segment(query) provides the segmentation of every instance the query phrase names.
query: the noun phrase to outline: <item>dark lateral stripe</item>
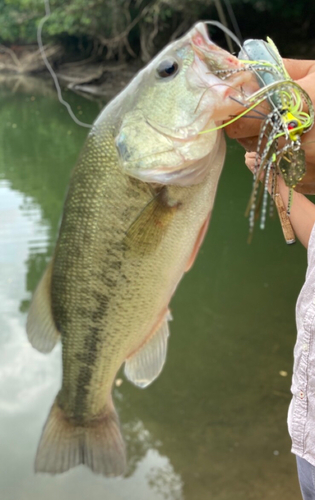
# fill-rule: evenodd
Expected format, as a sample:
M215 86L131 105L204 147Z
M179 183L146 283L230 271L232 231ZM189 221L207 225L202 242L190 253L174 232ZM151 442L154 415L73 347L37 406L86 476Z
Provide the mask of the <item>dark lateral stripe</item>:
M93 370L96 364L99 350L99 345L101 341L101 337L102 327L94 326L90 326L88 333L85 339L82 353L77 353L77 358L80 357L84 365L80 367L79 374L76 386L76 392L74 406L74 417L79 419L84 417L87 412L88 408L87 404L88 396L92 389L90 385L91 379L93 374Z

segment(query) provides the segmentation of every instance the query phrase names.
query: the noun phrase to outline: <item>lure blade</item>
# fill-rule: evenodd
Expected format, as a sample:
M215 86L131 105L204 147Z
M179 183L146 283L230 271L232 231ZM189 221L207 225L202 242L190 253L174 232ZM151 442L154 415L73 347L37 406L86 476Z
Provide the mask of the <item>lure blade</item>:
M301 181L304 176L306 172L306 168L305 153L303 149L299 149L298 151L295 151L289 148L281 158L279 162L279 168L282 176L285 182L288 187L292 188L296 187L297 183Z

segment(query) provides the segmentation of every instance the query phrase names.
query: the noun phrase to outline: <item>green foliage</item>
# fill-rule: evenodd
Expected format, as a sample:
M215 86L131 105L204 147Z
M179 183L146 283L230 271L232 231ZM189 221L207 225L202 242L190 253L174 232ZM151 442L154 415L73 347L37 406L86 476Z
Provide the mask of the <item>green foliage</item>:
M167 42L173 34L180 35L199 19L218 19L214 0L140 0L50 0L51 15L44 27L43 38L45 43L52 41L69 45L70 41L80 47L88 46L90 52L100 55L105 54L107 58L122 58L128 54L141 56L144 60L148 59ZM272 36L276 32L285 44L289 43L288 33L300 40L306 40L313 35L311 28L315 19L315 2L311 0L301 0L297 2L289 2L285 0L229 0L232 6L244 37L264 36L266 31ZM0 0L0 43L15 44L36 43L36 29L40 19L45 15L45 0ZM224 1L221 6L226 9Z
M104 39L116 37L124 30L147 4L144 0L138 9L132 8L131 3L124 0L50 0L51 15L45 26L45 34L47 38L58 37L65 35L79 37L90 37L94 39ZM19 41L32 43L36 41L36 27L39 21L45 14L45 5L44 0L0 0L0 41L5 42Z
M36 11L31 7L33 2L24 0L16 1L18 0L0 0L0 41L5 42L15 42L20 39L27 41L34 41L34 33L36 37ZM28 3L30 5L24 5Z

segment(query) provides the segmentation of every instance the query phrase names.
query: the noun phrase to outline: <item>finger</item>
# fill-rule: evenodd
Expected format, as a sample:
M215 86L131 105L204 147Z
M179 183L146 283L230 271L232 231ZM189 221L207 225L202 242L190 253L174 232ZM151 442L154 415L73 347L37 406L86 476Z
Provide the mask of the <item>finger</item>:
M315 60L303 60L287 59L283 59L284 65L290 76L294 80L300 80L315 72Z
M254 151L250 152L246 152L245 154L245 158L251 159L254 158L255 160L256 156L256 152Z
M256 164L256 160L257 154L254 152L247 152L245 155L245 163L246 165L252 173L254 173ZM258 160L259 162L259 159Z
M308 94L314 105L315 99L315 89L314 85L315 67L315 60L301 60L285 59L284 62L285 67L292 79L296 81ZM303 108L304 111L309 112L306 103Z

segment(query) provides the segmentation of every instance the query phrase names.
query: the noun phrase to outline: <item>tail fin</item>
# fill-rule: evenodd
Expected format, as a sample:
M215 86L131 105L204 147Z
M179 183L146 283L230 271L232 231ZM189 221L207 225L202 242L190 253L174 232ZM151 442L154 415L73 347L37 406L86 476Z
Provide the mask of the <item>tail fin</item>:
M63 411L55 400L43 430L35 461L35 472L45 472L53 474L58 474L66 471L80 464L86 464L93 472L107 476L118 476L124 473L126 461L125 445L120 430L118 417L112 403L108 406L105 414L101 417L81 425L74 424L71 420L67 419Z

